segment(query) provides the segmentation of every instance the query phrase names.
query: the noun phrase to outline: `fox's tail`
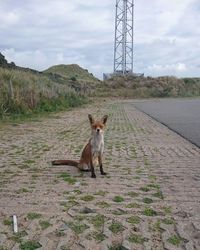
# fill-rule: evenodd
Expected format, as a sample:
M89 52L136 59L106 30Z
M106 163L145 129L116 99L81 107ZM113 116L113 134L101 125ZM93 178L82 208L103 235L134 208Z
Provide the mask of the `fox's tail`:
M52 160L52 165L66 165L71 166L78 167L79 162L78 161L70 160L54 160L53 162Z

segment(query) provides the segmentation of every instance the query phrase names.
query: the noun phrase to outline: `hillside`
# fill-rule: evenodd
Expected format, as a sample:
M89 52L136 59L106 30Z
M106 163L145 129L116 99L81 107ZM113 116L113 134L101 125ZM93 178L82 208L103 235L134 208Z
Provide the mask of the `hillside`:
M123 77L121 76L117 76L105 81L104 81L101 87L98 92L100 96L111 95L116 97L138 98L161 97L185 97L200 96L200 78L177 78L172 76L154 77L141 77L127 76Z
M59 74L45 73L30 69L17 66L13 63L8 63L4 56L0 52L0 119L4 119L10 116L27 115L34 113L48 112L60 110L65 110L70 107L78 106L86 101L86 95L91 94L94 88L92 88L93 83L89 83L72 79L68 79Z
M57 65L53 66L43 72L53 74L60 75L65 78L68 79L75 81L82 81L90 83L98 83L99 81L99 79L95 78L92 74L88 72L88 70L82 68L78 65L76 64L66 65L60 64L62 65Z

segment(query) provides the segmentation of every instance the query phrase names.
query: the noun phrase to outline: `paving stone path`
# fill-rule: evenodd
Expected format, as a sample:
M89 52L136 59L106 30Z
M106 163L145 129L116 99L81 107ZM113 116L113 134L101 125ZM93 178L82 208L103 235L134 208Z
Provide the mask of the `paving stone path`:
M73 250L85 249L100 250L109 250L125 249L140 250L176 249L195 250L200 249L200 149L146 115L135 109L130 101L106 101L106 102L56 115L42 121L4 126L0 127L0 250L10 249ZM100 117L104 114L108 114L109 118L105 138L105 145L104 166L107 176L101 176L98 169L96 170L97 178L92 180L89 173L80 173L74 167L60 166L51 166L50 160L64 158L78 159L82 148L91 134L87 117L87 113L96 114ZM17 215L18 221L19 233L13 234L11 215Z

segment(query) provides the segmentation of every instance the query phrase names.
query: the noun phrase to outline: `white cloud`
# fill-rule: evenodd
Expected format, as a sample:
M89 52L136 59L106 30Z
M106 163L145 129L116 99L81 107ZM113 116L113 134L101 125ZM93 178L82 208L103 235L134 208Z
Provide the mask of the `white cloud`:
M167 65L163 65L153 64L152 66L148 66L149 73L150 72L152 72L152 75L158 74L159 75L163 75L170 74L171 71L173 74L174 75L181 75L179 74L187 70L187 68L185 64L183 63L178 63L176 64Z
M19 65L42 70L52 65L62 63L77 63L86 68L97 76L101 77L103 72L113 71L114 18L115 12L115 0L89 0L85 1L79 0L68 1L64 0L43 0L45 1L33 0L26 1L20 0L17 1L11 0L0 1L0 50L6 57L9 61L13 61ZM200 41L199 39L200 29L200 4L199 0L175 0L171 1L157 0L145 1L147 0L135 0L135 50L134 67L136 72L144 72L146 75L151 74L155 75L166 74L181 76L186 75L191 76L199 74Z

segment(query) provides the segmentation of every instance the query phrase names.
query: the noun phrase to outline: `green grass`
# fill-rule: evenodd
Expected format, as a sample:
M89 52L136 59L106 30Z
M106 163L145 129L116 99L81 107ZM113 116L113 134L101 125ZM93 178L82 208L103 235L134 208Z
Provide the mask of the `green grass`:
M151 195L153 196L160 199L164 199L164 197L162 191L159 191Z
M144 192L149 192L150 190L150 188L146 186L142 187L139 189Z
M97 202L96 205L102 208L109 208L111 205L108 203L104 201L100 201L102 202Z
M3 224L8 226L12 225L13 221L12 223L12 218L7 218L3 220Z
M115 196L113 199L113 201L119 203L124 201L124 198L120 196Z
M93 195L104 196L109 192L100 190Z
M52 226L48 221L42 220L44 221L39 221L39 223L41 227L42 230L44 230L51 226Z
M96 231L98 232L94 232L93 231L92 236L97 242L100 242L106 239L106 236L101 232L100 232Z
M31 192L26 188L21 188L15 192L18 194Z
M151 208L147 208L149 207L145 208L145 210L143 212L144 215L149 216L156 216L157 214L157 212Z
M122 215L127 214L127 211L122 209L119 209L115 210L111 213L118 216Z
M86 195L80 198L80 199L86 202L91 201L95 199L94 196L90 195Z
M105 217L102 215L99 214L91 218L91 220L90 220L92 224L93 224L95 228L100 228L104 225Z
M84 232L85 230L89 228L87 225L78 223L77 221L77 223L73 222L67 222L69 223L65 223L77 234L80 234Z
M131 234L128 239L131 243L139 244L143 245L142 244L146 241L148 240L141 235L135 234Z
M139 194L133 191L130 192L126 194L131 197L132 197L132 198L140 196L139 195Z
M72 185L76 183L76 179L73 177L71 177L69 173L61 173L59 176L59 178L62 178L66 183L67 181L67 183Z
M172 212L172 208L170 207L163 207L164 212L167 214L171 214Z
M22 242L20 245L20 249L23 250L34 250L40 248L41 246L39 242L32 240L28 240L30 241Z
M174 236L171 236L168 240L169 243L175 246L178 246L182 243L183 239L176 235L172 235Z
M30 220L32 220L36 219L41 218L42 215L34 212L31 212L27 214L27 218Z
M108 250L126 250L128 249L122 246L124 245L119 244L118 245L108 246Z
M109 226L109 230L113 232L115 234L119 233L125 230L124 229L124 228L122 224L116 221L113 221L111 225Z
M169 225L175 224L175 220L172 218L166 218L162 220L163 223Z
M136 203L130 203L126 205L126 208L140 208L142 206L140 204Z
M147 197L148 198L143 198L143 200L142 201L147 204L149 204L153 203L153 200L152 199Z
M132 216L128 218L127 217L126 221L131 224L139 224L140 222L140 218L137 216Z

